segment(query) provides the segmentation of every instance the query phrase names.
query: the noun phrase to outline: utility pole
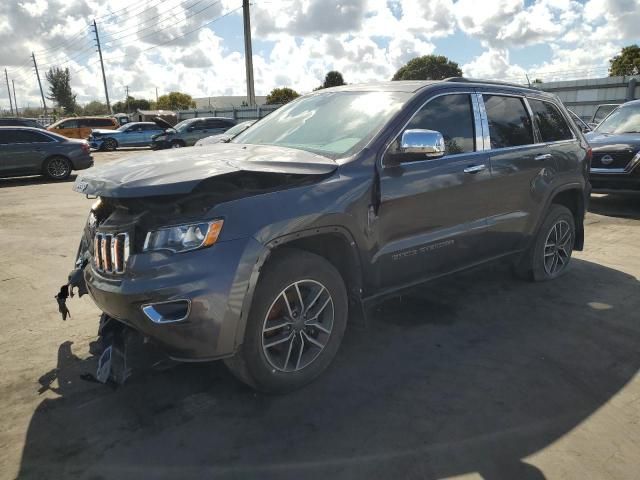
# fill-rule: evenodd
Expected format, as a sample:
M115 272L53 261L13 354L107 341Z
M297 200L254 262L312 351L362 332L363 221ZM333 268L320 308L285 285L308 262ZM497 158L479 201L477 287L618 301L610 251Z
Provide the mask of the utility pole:
M15 82L12 78L12 82L13 94L14 102L16 114L17 117L19 117L19 114L17 100L15 92Z
M156 108L157 110L158 96L158 89L159 88L155 87L156 101Z
M101 67L103 79L107 107L110 114L112 113L112 111L109 99L107 84L102 54L97 26L95 19L93 21L93 27L96 39L96 45L98 49L99 56Z
M8 78L7 70L5 67L4 73L5 71L5 75L8 93L9 98L10 102L10 106L11 114L14 115L13 103L12 98L11 91Z
M32 51L32 57L38 82L42 100L44 112L44 115L46 118L47 114L47 108L43 91L36 61L34 53Z
M126 104L127 114L129 114L129 88L130 87L126 86Z
M249 0L243 0L243 10L244 32L245 54L247 88L247 102L249 106L255 106L256 103L255 98L254 81L252 57L252 47L251 32L250 19Z

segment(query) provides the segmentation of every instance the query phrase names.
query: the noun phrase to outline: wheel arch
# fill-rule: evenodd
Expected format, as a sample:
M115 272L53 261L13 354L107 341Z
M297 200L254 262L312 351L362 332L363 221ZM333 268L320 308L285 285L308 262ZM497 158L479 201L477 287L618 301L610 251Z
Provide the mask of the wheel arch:
M550 199L547 209L553 204L563 205L569 209L573 214L576 230L576 235L574 249L580 251L584 249L584 217L586 210L584 190L581 186L569 185L559 190L554 192Z
M290 233L273 239L266 244L264 249L253 268L249 281L236 334L235 345L236 349L243 343L246 325L250 309L252 304L256 286L260 279L262 270L279 255L285 253L287 249L297 249L316 254L324 258L336 268L341 275L346 285L349 303L349 323L353 325L364 326L366 322L364 306L362 299L362 269L356 243L350 231L341 226L323 226Z

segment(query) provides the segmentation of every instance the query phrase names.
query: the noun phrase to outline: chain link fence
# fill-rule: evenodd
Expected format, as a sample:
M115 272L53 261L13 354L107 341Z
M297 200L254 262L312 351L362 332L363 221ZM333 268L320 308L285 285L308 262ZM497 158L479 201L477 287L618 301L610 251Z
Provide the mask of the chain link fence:
M279 108L282 105L263 105L259 106L251 107L223 108L213 108L186 110L176 112L178 122L188 119L200 117L220 117L231 118L237 121L242 121L246 120L259 119L263 118Z

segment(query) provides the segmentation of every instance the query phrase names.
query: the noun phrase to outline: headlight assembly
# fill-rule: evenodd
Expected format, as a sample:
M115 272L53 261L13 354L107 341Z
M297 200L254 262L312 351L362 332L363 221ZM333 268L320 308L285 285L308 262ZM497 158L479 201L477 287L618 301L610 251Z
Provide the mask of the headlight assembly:
M143 249L146 252L150 251L167 250L175 253L179 253L198 249L208 247L215 244L221 231L223 224L223 220L213 220L215 221L192 223L161 228L147 233Z

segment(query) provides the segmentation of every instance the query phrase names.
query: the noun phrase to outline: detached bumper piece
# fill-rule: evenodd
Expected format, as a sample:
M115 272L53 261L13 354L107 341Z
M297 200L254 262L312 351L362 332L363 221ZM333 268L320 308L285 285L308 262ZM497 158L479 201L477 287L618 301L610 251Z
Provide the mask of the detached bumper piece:
M99 343L101 347L101 352L94 352L99 355L95 379L104 384L123 385L133 375L142 373L146 371L165 369L175 364L168 356L139 332L103 313L100 320L99 333Z

